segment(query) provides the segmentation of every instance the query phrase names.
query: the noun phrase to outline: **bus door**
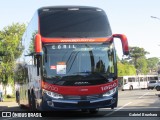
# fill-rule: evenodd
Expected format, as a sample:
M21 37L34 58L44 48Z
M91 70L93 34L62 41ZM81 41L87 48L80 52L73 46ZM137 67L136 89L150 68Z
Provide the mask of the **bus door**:
M143 77L141 77L143 76L139 77L139 88L142 88L143 86Z
M119 90L123 90L123 77L118 77L118 88Z
M123 89L128 89L128 77L123 77L122 83L123 87Z
M136 76L132 78L132 83L133 89L135 89L139 88L139 78L140 77Z

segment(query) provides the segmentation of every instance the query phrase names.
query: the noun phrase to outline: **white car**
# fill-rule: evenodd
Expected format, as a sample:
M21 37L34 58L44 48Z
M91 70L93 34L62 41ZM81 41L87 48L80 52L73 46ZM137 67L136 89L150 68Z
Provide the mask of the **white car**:
M156 90L159 91L160 91L160 81L157 81L157 82L155 86Z

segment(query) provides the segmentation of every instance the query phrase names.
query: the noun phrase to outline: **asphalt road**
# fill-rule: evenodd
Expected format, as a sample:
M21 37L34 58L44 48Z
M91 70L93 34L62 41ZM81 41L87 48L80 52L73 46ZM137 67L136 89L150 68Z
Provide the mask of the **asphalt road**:
M129 120L159 120L160 118L160 117L155 117L153 116L160 115L160 97L156 96L156 94L160 94L160 92L159 92L155 90L136 90L128 91L130 90L126 91L119 91L119 96L118 107L113 110L109 109L100 109L99 113L97 114L90 114L87 112L74 111L66 112L55 112L52 118L42 116L42 118L29 118L30 120L32 119L43 120L47 119L48 120L53 119L51 120L64 119L85 120ZM12 102L12 105L1 106L1 103L0 106L0 111L20 111L24 112L28 110L26 109L20 109L15 103L13 104ZM0 119L5 120L20 120L18 119L28 120L28 118L15 118L17 117L8 118L2 117L4 118L0 118Z

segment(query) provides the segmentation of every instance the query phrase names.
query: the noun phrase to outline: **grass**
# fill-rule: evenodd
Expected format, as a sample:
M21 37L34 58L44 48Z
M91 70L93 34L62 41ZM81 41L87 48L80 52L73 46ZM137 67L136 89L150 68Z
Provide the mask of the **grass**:
M15 102L16 100L15 96L8 96L4 95L3 97L3 101L6 102Z

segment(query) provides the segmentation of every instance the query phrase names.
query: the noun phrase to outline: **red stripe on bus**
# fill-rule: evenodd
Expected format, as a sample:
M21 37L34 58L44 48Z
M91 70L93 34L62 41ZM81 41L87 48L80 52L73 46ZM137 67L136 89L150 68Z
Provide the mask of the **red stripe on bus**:
M84 95L99 94L104 93L118 86L118 80L114 80L114 81L104 84L100 85L90 86L61 86L55 85L42 81L42 88L46 90L61 94L66 95Z
M112 37L102 38L46 38L42 37L42 42L50 43L50 42L54 43L61 42L59 43L63 42L65 43L72 42L80 43L83 42L102 42L111 41L112 39Z

